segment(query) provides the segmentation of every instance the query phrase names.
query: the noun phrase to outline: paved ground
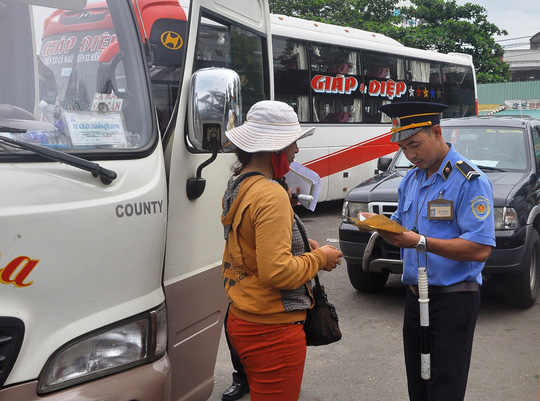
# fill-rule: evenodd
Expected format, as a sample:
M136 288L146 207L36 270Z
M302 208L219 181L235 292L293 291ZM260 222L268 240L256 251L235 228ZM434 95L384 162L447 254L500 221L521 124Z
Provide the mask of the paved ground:
M363 294L356 291L349 283L345 263L339 269L331 273L324 273L321 280L326 287L331 302L335 304L340 317L340 324L344 337L340 342L328 346L309 347L300 401L394 401L407 400L405 372L402 351L401 323L405 290L397 275L392 277L382 293L374 294ZM539 390L540 358L540 304L524 310L505 305L497 294L486 290L484 294L476 333L466 401L540 401ZM301 216L311 236L321 244L330 243L337 246L340 208L341 204L335 203L317 209L317 213L306 213ZM224 337L222 337L215 373L215 388L209 401L219 401L223 390L231 384L232 367ZM242 400L247 401L251 397L245 396Z

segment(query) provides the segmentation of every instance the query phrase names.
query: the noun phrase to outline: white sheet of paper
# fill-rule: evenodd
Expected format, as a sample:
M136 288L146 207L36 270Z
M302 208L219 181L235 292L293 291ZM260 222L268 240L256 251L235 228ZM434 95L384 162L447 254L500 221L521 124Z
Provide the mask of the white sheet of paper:
M308 168L297 162L292 162L290 166L290 171L285 176L286 183L292 190L294 194L299 188L299 193L313 196L313 200L308 202L308 201L301 200L298 202L309 210L314 211L315 209L320 191L321 184L321 180L318 174Z

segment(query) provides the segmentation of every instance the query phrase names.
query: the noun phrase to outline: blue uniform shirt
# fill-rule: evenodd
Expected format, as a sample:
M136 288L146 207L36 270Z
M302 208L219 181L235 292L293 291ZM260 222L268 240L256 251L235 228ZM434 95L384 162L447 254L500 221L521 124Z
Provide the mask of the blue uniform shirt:
M391 218L410 230L416 227L419 233L430 237L442 239L462 238L480 244L495 246L494 216L493 209L493 191L491 181L469 161L461 157L450 143L450 149L438 171L426 180L427 171L416 168L409 171L401 182L398 191L399 198L397 210ZM417 285L418 267L427 267L429 285L446 286L464 281L482 283L481 271L485 263L470 261L455 261L429 252L429 238L428 240L428 253L418 253L415 248L401 249L401 256L404 263L402 281L407 284ZM453 211L454 215L452 220L428 220L428 202L440 198L453 201ZM456 167L456 162L460 166L465 166L464 173Z

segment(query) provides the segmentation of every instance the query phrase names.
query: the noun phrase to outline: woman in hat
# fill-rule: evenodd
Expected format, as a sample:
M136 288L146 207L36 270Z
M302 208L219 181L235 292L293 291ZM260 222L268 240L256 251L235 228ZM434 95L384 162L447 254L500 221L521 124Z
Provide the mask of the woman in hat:
M238 163L233 168L233 175L229 181L224 195L222 220L226 242L223 258L223 282L230 302L227 329L231 344L239 354L247 374L252 401L269 400L297 401L300 391L306 355L306 343L302 324L312 303L307 283L321 270L332 271L341 261L342 253L334 247L327 245L320 247L310 239L311 252L306 253L299 230L304 228L299 220L295 220L288 193L277 181L286 174L298 150L296 141L312 134L315 128L302 130L295 112L288 104L275 101L260 101L251 108L243 125L227 131L226 136L237 148Z

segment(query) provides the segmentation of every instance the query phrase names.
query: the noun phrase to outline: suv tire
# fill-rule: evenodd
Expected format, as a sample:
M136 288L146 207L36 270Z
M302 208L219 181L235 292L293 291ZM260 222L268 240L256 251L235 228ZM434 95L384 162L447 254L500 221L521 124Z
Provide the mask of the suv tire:
M361 292L373 292L378 291L382 289L386 283L389 275L389 273L369 273L364 271L361 264L353 264L347 262L347 270L350 282L355 289Z
M536 301L538 291L540 283L540 237L536 229L532 229L531 235L527 239L527 248L528 252L526 258L523 269L519 274L508 276L505 287L505 298L508 303L515 306L528 308L533 305Z

